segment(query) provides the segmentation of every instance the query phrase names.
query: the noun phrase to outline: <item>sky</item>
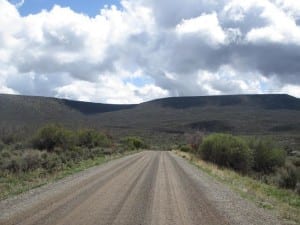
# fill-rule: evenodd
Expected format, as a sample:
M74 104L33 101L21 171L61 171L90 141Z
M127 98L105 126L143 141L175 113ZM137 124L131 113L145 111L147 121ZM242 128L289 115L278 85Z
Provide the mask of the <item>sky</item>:
M67 7L71 8L74 12L78 13L82 13L87 15L91 17L95 17L96 16L100 13L101 9L107 6L108 7L112 5L114 5L120 8L121 7L120 2L121 1L115 0L109 0L111 1L103 0L56 0L11 0L10 3L14 4L18 8L20 15L25 16L29 15L30 14L36 14L44 10L50 11L53 7L53 6L58 5L62 7Z
M46 96L104 103L137 103L159 98L178 96L242 94L285 93L300 98L300 1L292 0L160 0L84 0L0 0L0 93Z

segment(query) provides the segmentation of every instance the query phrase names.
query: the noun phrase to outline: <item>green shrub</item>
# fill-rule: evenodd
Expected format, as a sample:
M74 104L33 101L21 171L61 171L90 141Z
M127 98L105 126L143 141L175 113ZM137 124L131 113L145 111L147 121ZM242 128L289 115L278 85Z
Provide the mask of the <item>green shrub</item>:
M284 167L280 168L277 173L278 179L278 183L280 187L292 189L296 189L296 186L299 181L300 183L300 169L295 167L292 163L286 163Z
M204 138L203 142L200 147L200 154L203 159L210 161L218 165L232 168L241 172L245 172L251 169L253 162L253 156L251 151L246 144L242 139L228 134L212 134L205 138Z
M1 158L10 158L12 154L11 153L10 151L4 150L1 154Z
M186 144L187 142L189 146L193 152L198 153L199 148L202 143L205 136L203 132L197 131L197 132L190 134L185 134Z
M22 163L21 158L17 157L13 157L8 163L5 169L11 171L15 173L20 172L22 168Z
M59 147L63 149L68 149L74 146L75 142L74 136L71 131L64 128L60 126L51 124L44 127L40 129L34 138L32 142L33 143L33 147L42 150L53 151L55 147Z
M97 147L99 148L94 148L90 150L92 158L93 157L98 157L103 155L104 153L104 149Z
M102 147L108 147L112 145L111 141L108 137L108 136L95 130L91 130L87 129L89 130L80 130L78 133L77 138L77 142L78 146L80 146L89 148Z
M193 149L188 145L182 145L178 148L182 151L185 152L192 152Z
M296 167L300 167L300 158L298 157L290 157L292 162Z
M2 142L6 145L9 145L14 143L18 141L18 137L14 134L12 133L8 133L3 135L2 134L1 141Z
M41 164L43 168L49 172L53 172L58 170L62 168L63 166L63 164L60 156L55 153L48 153L42 156L43 159Z
M23 161L22 170L23 172L32 171L38 168L40 168L42 162L41 153L39 151L35 150L27 150L22 156L22 163Z
M40 129L30 143L34 149L30 149L25 143L17 143L13 145L8 145L2 150L0 150L0 167L1 171L7 171L13 173L26 172L38 169L44 169L45 171L50 173L65 167L73 165L83 160L92 159L104 154L103 148L112 146L112 140L106 135L93 130L72 131L57 125L48 125ZM129 139L135 148L139 148L143 146L143 143L138 139Z
M295 192L300 195L300 181L298 181L295 188Z
M270 139L262 139L256 140L252 139L249 143L250 148L253 150L254 160L254 170L261 172L268 173L272 172L276 169L275 168L283 166L285 162L286 156L286 155L285 151L281 149L276 147L274 142Z
M127 137L123 139L122 138L121 143L123 148L125 148L125 150L135 150L140 149L147 148L147 146L143 140L141 138L137 137Z
M4 170L15 173L21 172L23 167L23 161L21 157L17 156L13 156L10 158L8 158L3 161L2 160L1 166L1 170Z
M4 149L6 145L0 140L0 151L2 151Z
M41 153L37 150L26 150L23 154L23 152L19 154L6 154L7 152L3 153L1 159L0 157L1 162L0 162L2 170L6 170L14 173L21 172L25 172L32 171L38 168L40 168L42 160L41 155Z

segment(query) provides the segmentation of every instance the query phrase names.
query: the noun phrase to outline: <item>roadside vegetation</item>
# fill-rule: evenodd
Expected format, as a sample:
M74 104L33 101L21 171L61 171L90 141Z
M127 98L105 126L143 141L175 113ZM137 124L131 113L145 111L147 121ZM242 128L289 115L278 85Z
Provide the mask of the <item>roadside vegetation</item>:
M300 223L300 158L297 156L292 156L285 150L279 147L273 139L269 138L245 137L236 136L229 134L211 134L207 136L199 132L195 134L189 135L186 139L186 143L179 146L177 153L190 161L204 171L216 178L228 184L247 198L255 201L262 207L270 209L276 209L282 219Z
M38 130L32 138L18 142L11 141L9 142L0 141L0 199L3 199L10 195L19 193L44 184L51 180L59 178L64 176L101 163L109 159L129 151L136 151L147 146L142 139L138 137L127 137L118 142L114 142L111 136L105 133L90 129L72 130L66 128L59 125L51 124Z
M145 149L149 147L141 138L137 137L126 137L121 140L121 144L125 150L130 151L141 149Z
M189 152L175 151L178 155L189 160L193 164L206 173L221 182L226 184L243 197L254 202L258 206L266 209L271 210L283 221L283 224L300 224L300 196L296 193L288 189L284 189L273 185L267 184L250 176L246 176L234 170L225 167L221 167L213 163L204 160L199 157L193 153Z
M270 138L242 137L236 136L229 134L217 134L219 133L206 136L197 134L196 139L195 137L189 138L186 144L179 146L179 149L184 152L190 152L199 158L214 163L220 167L229 168L234 170L244 175L250 176L265 183L292 190L299 194L300 194L300 158L296 156L288 156L288 153L283 149L277 146L275 141Z

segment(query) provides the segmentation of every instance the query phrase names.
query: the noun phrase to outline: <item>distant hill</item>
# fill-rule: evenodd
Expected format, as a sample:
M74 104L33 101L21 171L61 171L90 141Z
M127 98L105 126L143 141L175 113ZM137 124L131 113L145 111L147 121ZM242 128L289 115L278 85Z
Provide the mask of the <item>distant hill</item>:
M0 135L9 132L19 132L28 133L29 135L41 126L48 123L58 123L73 128L90 126L86 122L88 117L93 114L98 114L106 112L111 112L119 110L129 109L136 106L134 105L121 105L105 104L85 102L75 101L62 99L43 97L12 95L0 94ZM96 126L98 123L96 120Z
M255 107L267 109L281 109L300 110L300 99L287 95L281 94L273 95L232 95L214 96L210 96L178 97L173 97L155 100L147 103L156 103L164 107L168 107L178 109L182 109L194 107L200 107L213 106L217 107L232 106L242 106Z
M185 133L191 133L196 131L215 132L227 132L239 134L271 134L283 136L293 136L300 144L300 99L287 95L238 95L216 96L182 97L175 97L160 99L134 105L120 105L93 103L66 100L53 98L10 95L2 95L0 97L0 136L6 132L22 132L29 135L39 127L47 123L60 123L72 128L85 127L90 127L107 131L116 136L130 135L132 134L161 139L175 139L181 136Z

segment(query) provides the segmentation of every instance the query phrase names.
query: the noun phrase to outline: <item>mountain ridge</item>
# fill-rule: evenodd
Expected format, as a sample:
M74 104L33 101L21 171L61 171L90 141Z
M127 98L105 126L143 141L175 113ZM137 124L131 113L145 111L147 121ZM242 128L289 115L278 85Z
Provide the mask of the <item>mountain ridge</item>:
M86 102L47 97L33 96L11 95L0 94L0 136L8 132L13 133L18 133L22 130L24 134L29 135L34 132L40 127L49 123L57 123L72 128L92 128L108 132L115 136L119 137L127 135L139 135L151 138L156 137L163 139L182 137L186 133L192 133L196 131L213 132L227 132L245 135L252 134L256 135L269 134L295 136L300 144L300 99L295 97L284 94L236 95L171 97L153 100L137 104L121 105L123 104L109 104Z

